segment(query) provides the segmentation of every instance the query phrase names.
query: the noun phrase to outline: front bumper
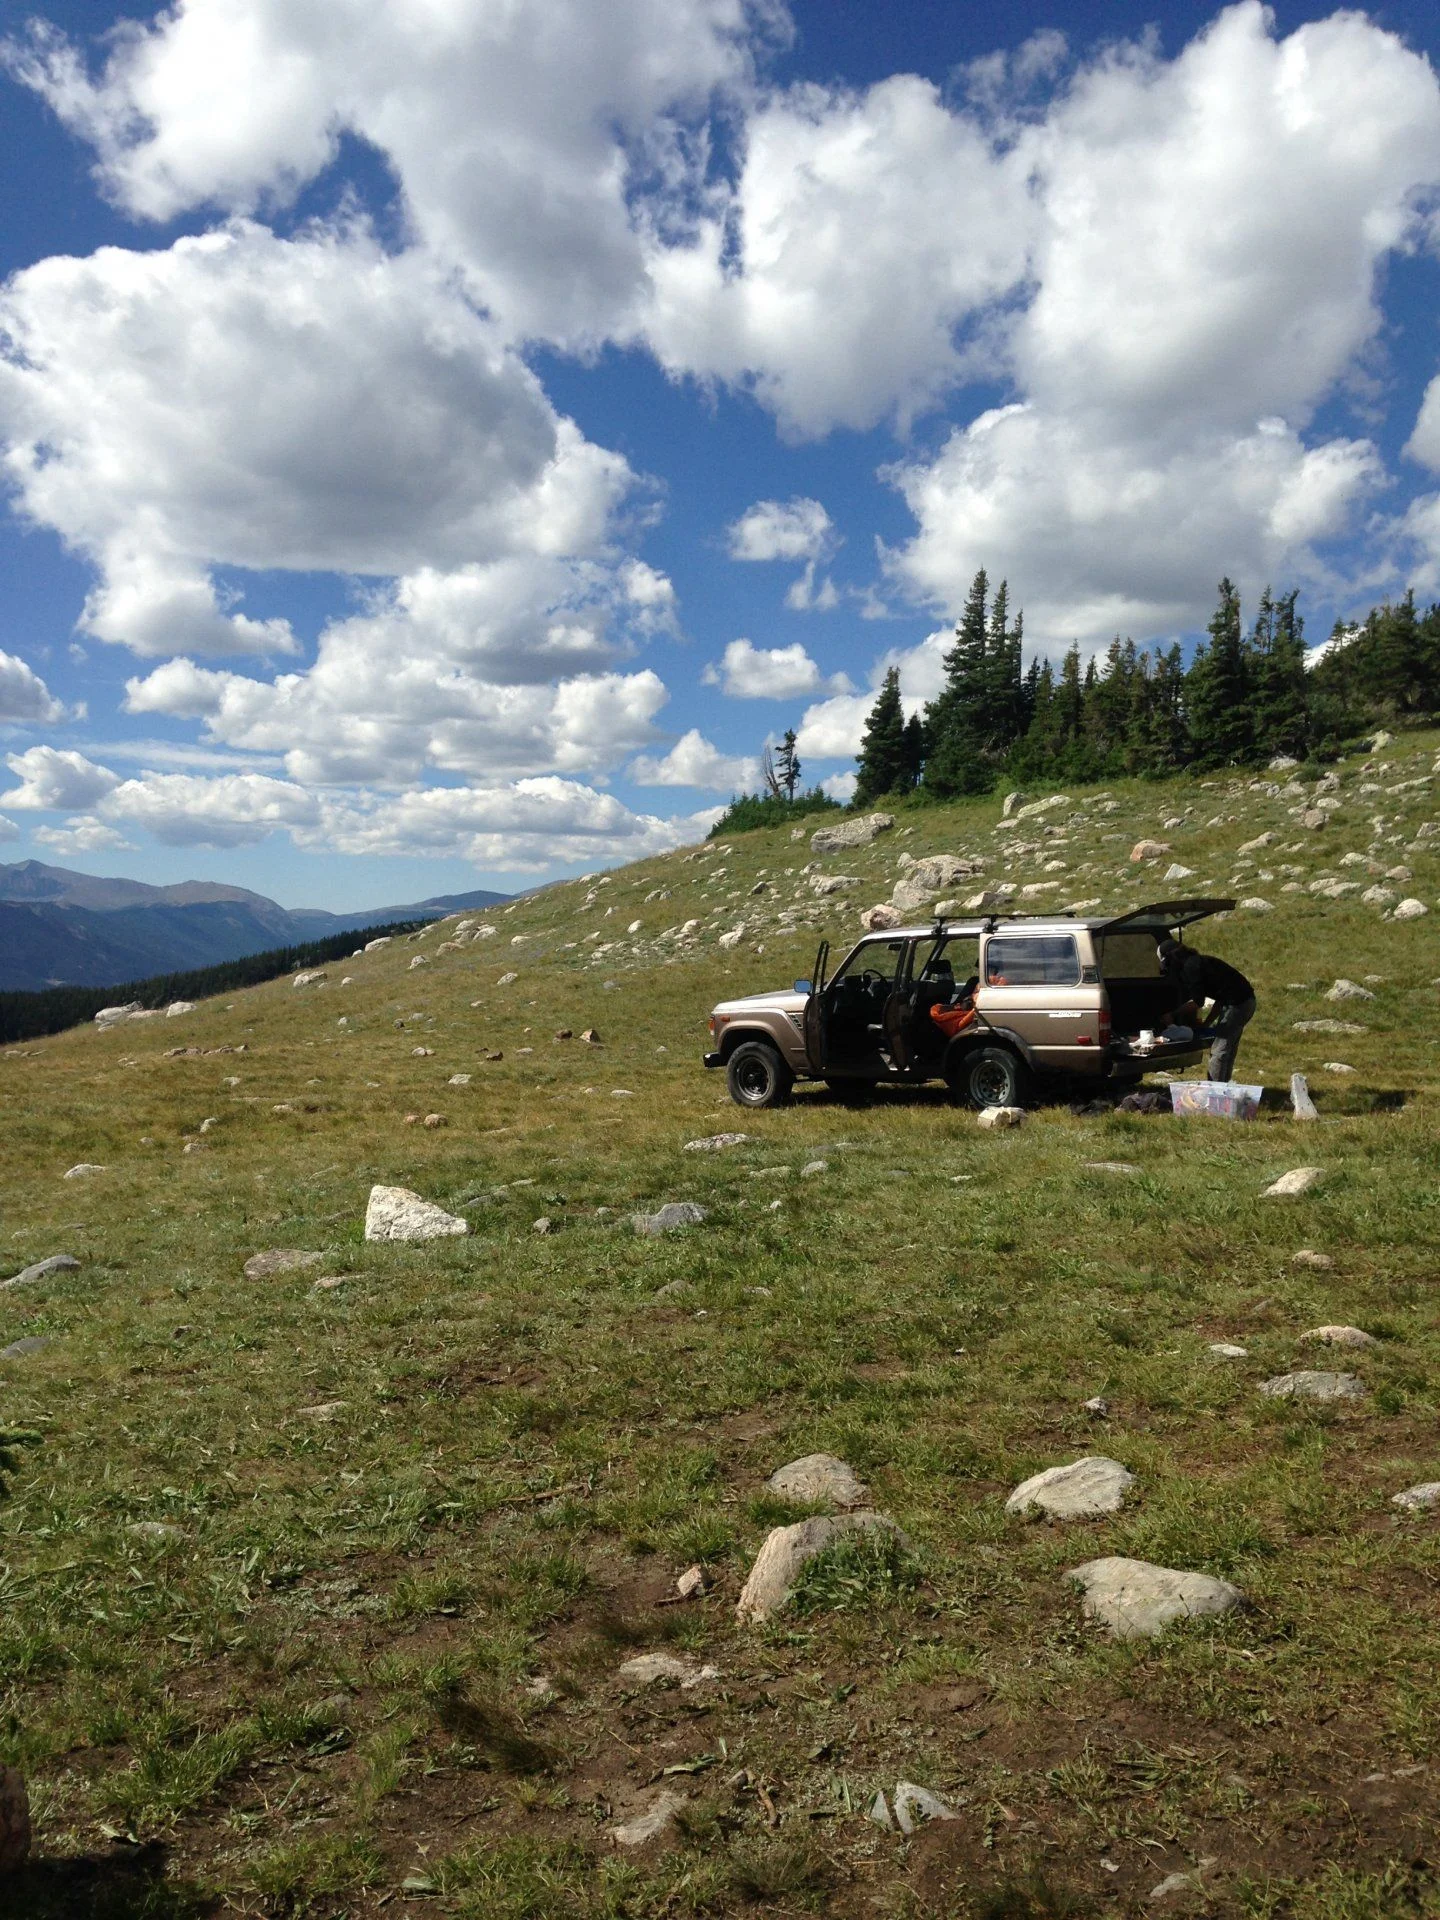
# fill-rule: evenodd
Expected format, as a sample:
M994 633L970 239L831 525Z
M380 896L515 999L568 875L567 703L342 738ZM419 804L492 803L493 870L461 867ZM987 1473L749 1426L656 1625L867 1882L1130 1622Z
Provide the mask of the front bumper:
M708 1069L716 1069L722 1066L723 1062L721 1054L716 1051L703 1054L703 1065Z

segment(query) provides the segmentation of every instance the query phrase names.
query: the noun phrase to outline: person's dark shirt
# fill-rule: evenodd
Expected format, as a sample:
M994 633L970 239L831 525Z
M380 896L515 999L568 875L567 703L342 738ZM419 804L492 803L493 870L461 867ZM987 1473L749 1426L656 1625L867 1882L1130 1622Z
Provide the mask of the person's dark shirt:
M1221 959L1186 948L1175 963L1171 976L1180 988L1182 1004L1192 1001L1199 1007L1208 999L1220 1006L1239 1005L1254 997L1254 989L1244 975Z

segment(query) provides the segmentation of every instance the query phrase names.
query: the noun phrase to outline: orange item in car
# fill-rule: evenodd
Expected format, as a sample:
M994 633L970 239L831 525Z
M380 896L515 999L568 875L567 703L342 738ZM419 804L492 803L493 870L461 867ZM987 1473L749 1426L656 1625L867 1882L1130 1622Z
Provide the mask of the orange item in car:
M976 1014L973 1005L934 1005L929 1011L932 1020L948 1038L953 1037L975 1022Z

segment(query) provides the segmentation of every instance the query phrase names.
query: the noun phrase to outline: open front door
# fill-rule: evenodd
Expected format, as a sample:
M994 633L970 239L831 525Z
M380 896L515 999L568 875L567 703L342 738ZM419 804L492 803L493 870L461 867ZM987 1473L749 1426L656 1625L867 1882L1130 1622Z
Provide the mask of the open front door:
M900 958L890 993L885 1002L881 1017L884 1047L895 1067L902 1072L908 1070L913 1063L914 1051L911 1037L915 1012L915 986L913 975L915 948L911 943Z
M829 951L829 943L823 940L817 953L811 977L811 990L805 1005L803 1020L803 1031L808 1064L813 1072L821 1074L825 1066L826 1038L826 1021L825 990Z

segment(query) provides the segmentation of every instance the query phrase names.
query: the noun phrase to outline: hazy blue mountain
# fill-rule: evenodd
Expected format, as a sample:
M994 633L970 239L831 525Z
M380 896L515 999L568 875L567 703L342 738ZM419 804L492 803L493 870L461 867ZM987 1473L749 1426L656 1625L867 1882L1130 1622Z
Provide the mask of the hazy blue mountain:
M203 881L158 887L131 880L100 878L33 861L0 866L0 990L31 990L59 984L102 986L211 965L253 953L400 920L438 918L449 912L495 905L508 897L485 889L341 915L313 908L291 910L246 889Z

